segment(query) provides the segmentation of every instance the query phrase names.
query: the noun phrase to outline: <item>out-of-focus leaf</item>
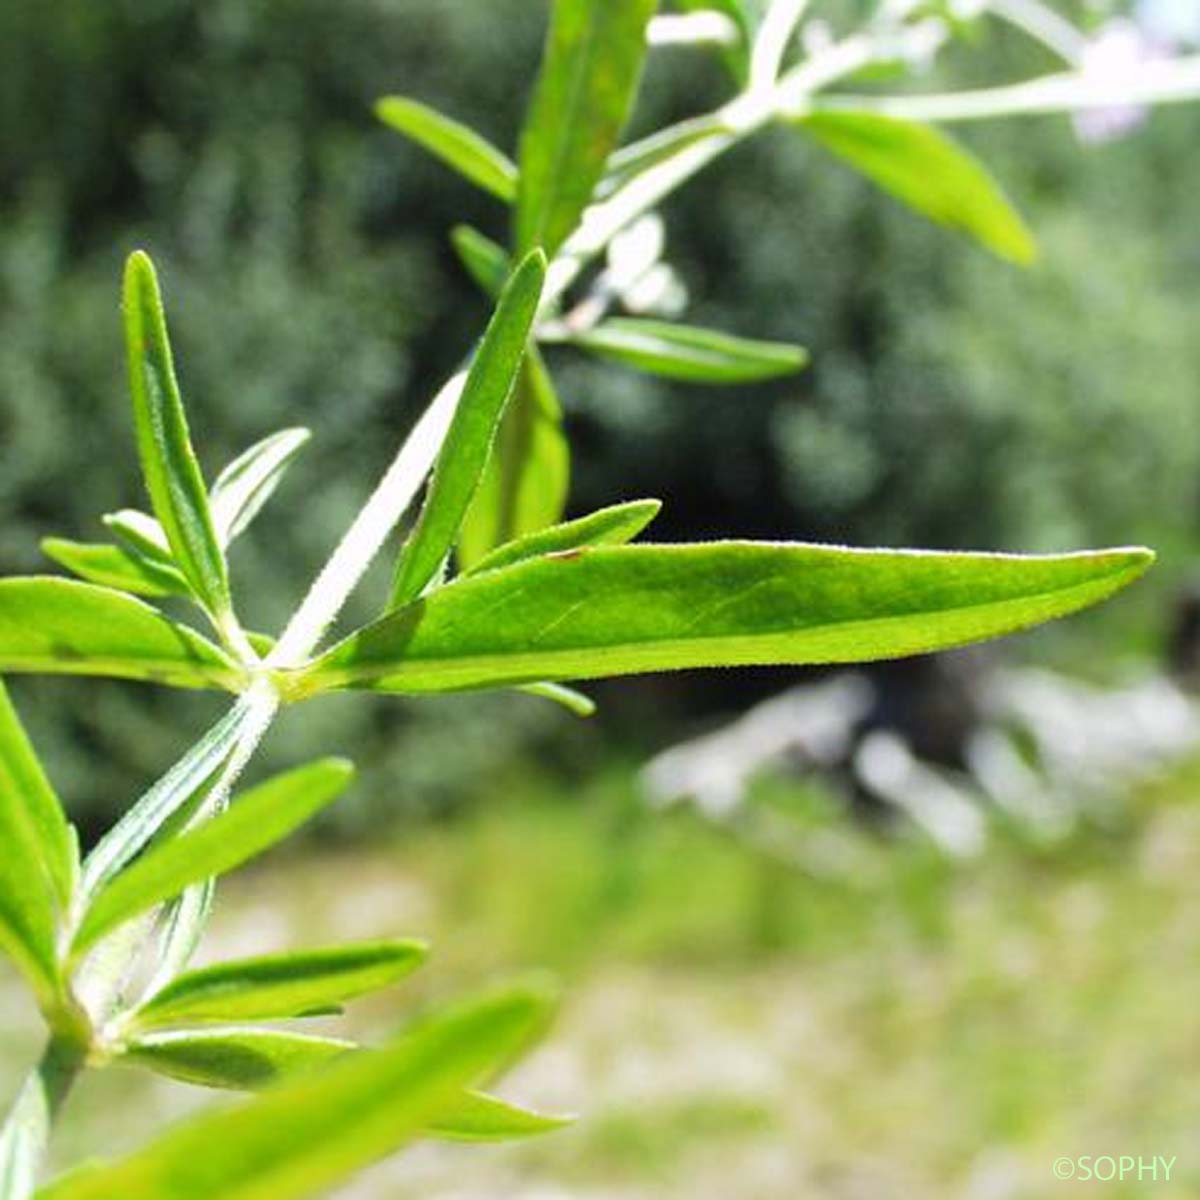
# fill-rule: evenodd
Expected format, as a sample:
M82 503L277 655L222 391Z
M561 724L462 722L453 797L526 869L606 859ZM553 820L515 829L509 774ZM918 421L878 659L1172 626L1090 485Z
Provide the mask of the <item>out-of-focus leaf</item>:
M452 1106L458 1094L523 1047L544 1023L552 1000L542 988L524 987L488 996L431 1018L384 1049L354 1054L231 1108L203 1116L168 1133L125 1160L70 1175L37 1193L40 1200L114 1200L117 1196L149 1200L293 1200L316 1195L417 1137Z
M180 1081L204 1087L249 1091L275 1084L287 1077L323 1065L355 1049L354 1043L345 1040L267 1029L233 1028L144 1034L133 1039L114 1061L127 1065L140 1066Z
M584 718L594 715L597 705L589 697L578 691L560 684L542 682L520 685L518 690L535 697L551 700L570 711L573 715Z
M495 299L500 295L511 269L511 261L506 251L501 246L470 226L458 225L451 232L451 242L463 265L472 278L489 297Z
M69 899L74 877L73 844L63 812L34 754L4 688L0 684L0 944L26 976L42 1003L52 999L58 990L59 972L56 950L57 922Z
M847 662L897 657L943 649L1005 634L1078 610L1107 597L1144 573L1154 556L1139 547L1045 557L855 549L804 544L727 542L684 546L654 545L592 548L572 557L543 557L460 580L428 598L362 629L281 683L295 696L336 688L423 692L589 678L694 667Z
M573 342L600 355L664 377L696 383L729 384L759 381L799 371L808 363L808 353L798 346L736 337L721 332L648 319L612 318L590 330L573 336Z
M141 1030L214 1021L235 1022L289 1018L338 1006L351 999L391 986L419 966L428 955L426 944L410 940L391 940L288 953L218 964L179 976L141 1006L133 1019L135 1029Z
M707 114L676 123L618 149L610 156L604 175L596 190L597 198L607 197L642 173L657 166L697 143L728 132L726 125L718 115Z
M866 112L821 110L799 118L795 122L822 146L861 172L885 191L936 222L967 233L998 256L1025 266L1035 260L1038 251L1031 232L988 171L960 144L932 126Z
M552 553L566 553L586 547L602 545L620 545L630 542L645 529L661 510L661 500L644 499L609 506L577 519L549 527L517 539L495 549L478 561L467 573L472 574L503 568L528 559Z
M310 431L303 428L293 428L280 431L258 442L229 464L214 481L210 500L213 523L222 546L227 545L246 528L275 490L288 466L311 437Z
M574 1118L544 1114L520 1107L483 1092L468 1091L447 1112L432 1123L428 1131L431 1136L453 1141L482 1142L509 1141L552 1132L572 1124Z
M95 896L82 921L72 948L76 957L115 927L154 906L181 893L185 888L233 869L287 836L341 793L353 778L353 766L346 761L329 757L274 777L247 792L222 814L170 840L157 845L113 879Z
M433 577L454 545L488 459L506 405L513 392L538 305L545 274L545 259L540 251L533 251L517 268L504 291L473 360L462 395L438 457L422 510L410 537L403 546L396 567L389 607L398 607L415 598Z
M196 595L212 614L226 614L230 607L227 569L210 510L207 491L190 441L185 412L175 376L165 319L155 271L148 255L139 251L130 256L126 267L123 302L129 371L139 454L154 513L163 528L178 565Z
M468 569L494 548L555 524L561 519L569 487L570 450L562 425L562 411L548 371L537 347L530 345L521 369L515 394L511 399L485 472L463 525L456 555L460 568Z
M750 49L753 36L754 22L746 0L677 0L677 6L688 13L712 9L720 12L732 19L742 35L738 46L722 48L722 56L729 71L736 81L744 84L749 77Z
M397 95L379 99L375 107L376 115L387 125L416 143L484 190L506 203L513 203L517 193L517 167L509 158L474 130L414 100Z
M236 692L244 683L244 672L219 649L194 631L164 617L143 602L113 590L54 576L0 579L0 672L112 676L188 688L223 688Z
M91 583L150 598L189 594L187 583L175 569L133 554L116 545L101 543L81 543L59 538L46 538L41 541L41 549L49 558Z
M609 156L615 148L633 104L646 51L646 29L658 0L556 0L539 77L521 137L519 159L520 166L515 224L515 243L522 253L540 245L551 258L574 228L604 171Z

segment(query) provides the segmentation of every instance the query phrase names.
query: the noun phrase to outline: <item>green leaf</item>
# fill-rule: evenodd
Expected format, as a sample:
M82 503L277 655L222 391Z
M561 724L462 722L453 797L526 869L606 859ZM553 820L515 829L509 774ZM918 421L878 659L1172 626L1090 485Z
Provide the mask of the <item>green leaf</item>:
M0 672L112 676L190 688L224 688L235 692L245 684L244 671L217 647L192 630L170 620L141 601L107 588L51 576L0 579Z
M248 526L275 490L288 466L311 437L310 431L303 428L293 428L280 431L259 441L228 465L215 480L210 500L213 523L219 540L225 547Z
M828 150L857 169L883 189L933 221L966 232L1000 257L1025 266L1037 259L1037 248L1029 229L987 170L963 147L938 129L918 123L864 112L820 111L796 119L796 123Z
M528 559L554 553L567 553L581 548L602 545L620 545L630 542L644 530L662 509L661 500L643 499L605 507L584 517L546 528L503 545L484 556L466 573L473 574L503 568Z
M583 718L591 717L596 711L597 706L589 697L573 689L560 684L541 682L521 685L518 690L531 696L550 700L564 707L574 715Z
M597 547L571 557L544 557L464 579L347 637L319 660L280 682L294 698L334 688L427 692L599 677L694 667L851 662L923 653L997 636L1078 610L1112 594L1142 574L1153 560L1152 552L1136 548L1053 556L1022 556L852 549L804 544L730 542L682 546Z
M124 1161L73 1174L38 1192L39 1200L114 1200L115 1196L150 1200L295 1200L323 1193L359 1169L390 1154L418 1136L453 1105L458 1093L519 1050L543 1025L551 1002L543 989L528 987L495 994L435 1016L384 1049L349 1055L313 1074L307 1074L233 1107L205 1115L170 1132Z
M517 196L517 167L509 158L474 130L414 100L398 96L381 98L375 105L375 112L381 121L416 143L467 179L504 202L511 204Z
M451 231L451 243L468 273L486 295L493 299L498 298L511 271L511 261L506 251L499 245L469 225L458 225Z
M22 815L37 847L30 860L40 865L50 883L55 902L64 912L71 899L78 867L76 835L22 725L5 687L0 680L0 805ZM17 845L3 840L0 845Z
M152 848L98 892L82 921L71 952L77 957L112 929L157 904L172 898L189 886L232 870L290 834L343 791L355 773L350 762L329 757L277 776L250 790L221 815Z
M431 1124L428 1131L432 1136L448 1140L472 1142L490 1142L514 1140L556 1131L573 1123L574 1118L543 1114L517 1106L486 1093L468 1090L450 1109Z
M59 538L44 538L41 543L41 550L51 559L87 581L106 587L146 597L159 598L170 595L189 595L189 588L178 571L129 552L118 546L101 543L81 543Z
M197 741L178 762L150 787L91 851L84 862L81 878L81 894L89 899L157 836L174 834L176 823L186 821L207 793L209 784L259 718L254 693L239 698L226 714Z
M59 914L66 910L73 882L75 853L66 820L27 739L5 690L0 684L0 944L26 976L42 1004L52 1001L59 988L56 936Z
M175 377L167 330L156 275L149 256L139 251L130 256L126 267L123 302L130 381L139 454L154 513L163 528L177 563L195 594L213 615L228 614L230 603L227 570L210 511L207 491L190 442L185 412Z
M101 519L118 540L132 553L176 570L175 560L161 525L152 517L138 510L124 509L115 513L107 514Z
M237 1029L190 1030L149 1034L133 1039L114 1060L118 1064L144 1067L168 1077L197 1086L247 1091L260 1089L315 1067L323 1066L355 1049L354 1043L345 1040L267 1029Z
M289 1018L335 1006L368 993L389 987L418 967L428 955L426 944L410 940L393 940L267 956L216 965L179 976L139 1007L132 1021L137 1030L213 1021L236 1022Z
M570 450L562 425L562 410L540 352L531 344L526 354L515 392L508 406L493 452L463 526L457 552L459 567L468 569L494 548L560 521L569 488Z
M519 265L507 285L475 355L461 397L440 452L421 513L397 563L389 607L397 607L416 597L432 578L453 547L488 459L505 406L512 394L533 323L545 275L545 257L535 250Z
M729 384L759 381L797 372L808 363L808 353L800 347L782 343L746 339L711 330L646 319L612 318L590 330L571 337L573 342L602 356L666 378L698 383Z
M519 158L520 168L515 224L515 243L521 253L540 245L551 258L574 228L590 200L633 106L646 49L646 27L657 6L657 0L556 0L541 69L521 138Z

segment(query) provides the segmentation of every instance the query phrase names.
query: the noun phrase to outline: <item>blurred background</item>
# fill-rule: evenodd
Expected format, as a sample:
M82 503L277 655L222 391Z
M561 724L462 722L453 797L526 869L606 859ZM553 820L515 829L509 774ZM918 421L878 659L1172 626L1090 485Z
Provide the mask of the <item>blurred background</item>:
M652 540L738 536L1033 551L1146 541L1162 556L1153 576L1114 604L994 651L833 680L780 669L611 682L593 689L601 712L585 723L531 697L468 697L410 703L335 696L285 716L262 755L262 773L322 751L349 753L363 769L355 793L309 834L223 890L209 954L389 933L430 935L436 958L408 992L357 1014L368 1034L415 1001L522 966L551 966L571 984L560 1030L513 1082L513 1095L585 1115L575 1130L514 1150L423 1148L344 1191L346 1197L1038 1197L1069 1191L1049 1171L1057 1155L1177 1154L1176 1174L1154 1196L1196 1194L1200 1040L1192 999L1200 979L1200 752L1188 681L1200 494L1200 106L1178 106L1116 139L1090 139L1065 118L1023 119L964 131L1033 226L1042 259L1023 272L920 220L787 131L768 133L726 157L665 209L669 257L690 294L689 321L808 345L814 366L790 380L735 390L670 385L572 354L552 355L575 455L570 512L649 494L667 501ZM124 381L117 289L124 255L145 246L161 268L183 389L206 473L278 426L310 425L316 438L233 558L252 627L277 630L418 413L479 332L487 308L449 250L448 229L465 221L503 240L505 213L372 119L370 104L387 91L417 96L512 148L540 48L546 7L531 0L62 0L0 4L0 573L46 572L40 537L98 538L100 513L141 503ZM16 680L12 690L75 820L93 838L215 717L221 700L106 682ZM161 1120L206 1098L114 1071L78 1092L59 1148L65 1162L139 1141L115 1099L149 1096ZM651 60L634 133L716 106L729 92L718 61L665 50ZM983 83L1054 69L1049 55L1001 29L950 54L942 82ZM6 1083L35 1055L34 1019L5 974L0 1075ZM1200 43L1200 11L1191 0L1160 0L1139 10L1073 10L1089 27L1125 15Z

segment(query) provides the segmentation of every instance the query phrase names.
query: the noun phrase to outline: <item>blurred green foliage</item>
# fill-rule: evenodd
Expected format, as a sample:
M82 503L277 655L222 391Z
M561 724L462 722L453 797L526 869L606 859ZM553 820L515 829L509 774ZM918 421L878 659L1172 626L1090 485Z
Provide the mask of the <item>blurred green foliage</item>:
M529 0L111 0L8 0L0 19L0 571L44 570L36 542L47 533L94 538L93 514L138 502L117 312L119 263L135 244L149 247L162 267L182 380L208 475L268 430L309 423L318 436L233 562L255 627L277 627L421 406L479 332L485 306L448 251L446 233L461 220L502 236L507 214L373 121L370 102L397 89L437 106L511 149L543 33L544 7ZM577 454L573 511L644 493L668 498L656 537L742 535L1035 550L1146 539L1183 561L1194 543L1200 466L1200 235L1194 222L1200 111L1163 112L1130 141L1084 149L1064 120L1026 121L967 133L1029 216L1043 251L1034 271L1010 269L900 209L791 133L779 130L740 149L668 207L669 249L693 296L691 318L738 332L803 342L814 350L814 368L793 380L747 389L702 390L645 378L564 352L556 364ZM563 719L534 700L478 699L374 711L341 697L285 722L263 768L294 758L313 740L352 752L369 768L361 805L343 819L363 822L383 807L445 807L487 778L502 750L534 745ZM82 691L51 681L19 684L18 696L77 813L99 817L120 808L209 719L212 702L103 684ZM719 65L676 50L654 60L635 133L719 102L728 87ZM1048 65L1008 38L957 52L962 79ZM573 734L572 748L585 751L599 735ZM1182 568L1166 564L1159 595Z

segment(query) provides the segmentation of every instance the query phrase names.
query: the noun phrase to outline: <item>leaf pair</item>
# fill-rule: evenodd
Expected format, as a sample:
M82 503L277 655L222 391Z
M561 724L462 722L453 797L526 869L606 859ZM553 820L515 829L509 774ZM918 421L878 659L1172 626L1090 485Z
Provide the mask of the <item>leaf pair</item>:
M552 1000L543 987L525 986L494 994L433 1016L383 1049L343 1055L321 1069L310 1071L233 1108L205 1115L172 1131L123 1162L79 1170L37 1193L40 1200L93 1200L140 1196L169 1200L287 1200L319 1194L357 1170L390 1153L446 1119L459 1106L465 1131L475 1122L486 1127L490 1105L462 1093L521 1050L545 1023Z

